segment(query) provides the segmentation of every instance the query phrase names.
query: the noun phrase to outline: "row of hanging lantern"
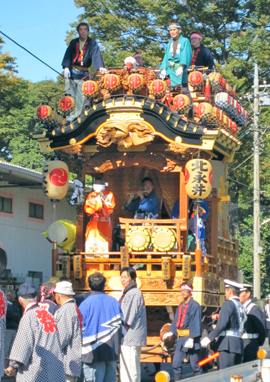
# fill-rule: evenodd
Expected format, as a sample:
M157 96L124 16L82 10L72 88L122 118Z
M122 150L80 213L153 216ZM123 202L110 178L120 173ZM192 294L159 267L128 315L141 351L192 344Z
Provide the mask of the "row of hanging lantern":
M224 92L220 92L222 93L217 93L215 96L215 104L222 110L227 114L228 114L230 118L234 120L237 124L241 126L245 126L248 121L248 114L244 108L232 97L226 93Z
M234 134L236 134L238 129L236 122L232 121L228 116L221 111L221 110L207 102L203 102L198 105L195 110L196 114L201 120L206 122L210 124L214 124L227 130L231 130Z

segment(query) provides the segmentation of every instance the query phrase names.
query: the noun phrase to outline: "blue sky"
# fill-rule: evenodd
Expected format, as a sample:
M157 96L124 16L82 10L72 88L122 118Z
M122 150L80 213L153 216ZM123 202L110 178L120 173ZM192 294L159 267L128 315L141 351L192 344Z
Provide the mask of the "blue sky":
M7 35L30 51L58 71L62 71L61 63L65 50L67 46L65 40L67 31L71 30L70 23L77 22L78 16L82 13L82 9L76 7L73 0L11 0L9 1L1 1L0 24L0 30ZM9 40L0 34L4 41L2 52L10 52L11 56L16 58L18 76L33 82L52 79L56 80L57 74Z

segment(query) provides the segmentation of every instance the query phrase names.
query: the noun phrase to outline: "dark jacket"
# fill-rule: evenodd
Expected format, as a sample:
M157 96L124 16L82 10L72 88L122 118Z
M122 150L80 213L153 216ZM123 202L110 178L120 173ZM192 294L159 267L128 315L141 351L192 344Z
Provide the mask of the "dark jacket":
M213 55L212 57L212 52L202 44L199 44L201 45L197 48L193 48L192 51L192 61L191 65L193 65L203 67L207 67L211 70L213 70L214 66Z
M99 47L96 41L88 37L86 41L87 45L86 45L84 54L83 59L83 68L89 68L92 64L96 72L100 67L105 67L101 54ZM65 53L62 63L63 68L67 67L70 69L74 66L81 67L81 61L80 54L78 54L79 50L79 37L71 41ZM73 79L77 79L82 77L85 75L78 75L71 73Z

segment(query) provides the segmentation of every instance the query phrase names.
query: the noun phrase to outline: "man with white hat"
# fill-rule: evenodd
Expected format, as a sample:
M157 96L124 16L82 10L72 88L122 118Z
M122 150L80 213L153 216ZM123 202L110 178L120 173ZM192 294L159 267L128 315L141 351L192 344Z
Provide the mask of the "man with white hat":
M20 286L18 291L19 301L24 310L12 348L9 358L10 358L9 366L6 370L7 376L16 376L16 382L35 382L39 381L54 382L66 382L65 371L64 371L62 351L60 344L58 330L53 316L46 310L38 306L37 301L37 288L26 283Z
M266 321L266 326L268 339L269 347L270 345L270 294L267 295L268 304L266 304L264 309Z
M79 377L80 377L82 365L81 357L82 345L82 317L80 313L73 297L75 295L71 283L67 281L62 281L57 283L54 292L56 302L60 307L55 314L55 320L58 328L60 340L64 358L64 365L67 382L76 382Z
M265 322L262 310L254 303L252 303L251 296L251 291L252 285L246 284L242 284L242 287L240 288L239 299L242 304L246 310L247 320L244 326L245 330L242 336L244 343L244 357L243 362L247 362L252 361L257 359L257 351L259 350L259 346L263 345L265 340L266 334Z
M244 351L242 335L244 331L244 325L247 318L244 307L240 302L238 297L240 289L242 285L230 280L224 280L225 286L225 294L226 300L221 307L220 314L216 327L209 335L201 340L201 346L206 347L217 338L217 348L220 353L219 358L219 368L223 369L242 363Z

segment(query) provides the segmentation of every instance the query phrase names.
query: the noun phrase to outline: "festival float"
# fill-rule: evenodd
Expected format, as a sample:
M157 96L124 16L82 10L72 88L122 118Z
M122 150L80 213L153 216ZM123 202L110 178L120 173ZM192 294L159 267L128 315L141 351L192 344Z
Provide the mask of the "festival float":
M248 115L239 102L233 89L217 71L209 73L208 68L189 68L188 88L171 87L169 79L161 80L157 69L125 67L108 69L106 74L89 74L89 79L81 84L86 98L85 105L79 117L69 123L67 117L74 108L74 100L68 93L60 100L58 111L45 103L38 108L37 115L40 120L40 132L32 136L39 142L42 153L54 152L56 160L65 162L70 172L77 174L80 190L76 199L77 216L73 249L70 245L62 251L57 249L57 241L53 240L52 260L53 276L70 278L77 293L88 292L88 277L95 272L101 272L107 278L106 293L118 299L121 293L120 268L133 265L137 270L137 284L143 294L147 311L148 342L141 356L144 362L161 362L170 359L170 351L164 347L160 339L160 329L173 319L174 313L181 300L179 288L183 280L191 280L193 284L193 298L202 306L205 325L211 315L218 311L224 300L224 279L238 280L237 242L229 235L229 205L227 168L241 144L237 136L238 131L248 122ZM118 226L124 233L124 244L116 251L112 252L109 245L101 250L96 246L85 247L85 234L89 219L84 207L84 201L88 195L84 190L86 176L106 182L116 201L110 212L111 227ZM134 214L122 208L129 194L139 190L143 177L151 177L160 203L158 218L149 220L134 219ZM202 201L206 201L209 211L207 219L202 219L206 231L205 250L203 255L200 239L197 234L196 246L191 250L189 246L190 217L196 230L202 208ZM171 213L174 204L179 198L179 217L173 220ZM54 189L49 191L49 182L45 181L48 196L57 199ZM59 228L62 242L66 241L64 228ZM65 186L60 182L60 194ZM61 171L69 172L60 165Z

